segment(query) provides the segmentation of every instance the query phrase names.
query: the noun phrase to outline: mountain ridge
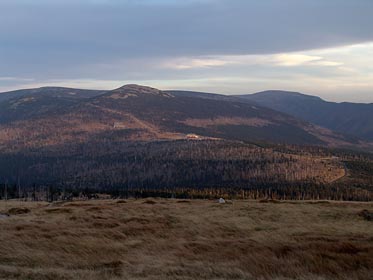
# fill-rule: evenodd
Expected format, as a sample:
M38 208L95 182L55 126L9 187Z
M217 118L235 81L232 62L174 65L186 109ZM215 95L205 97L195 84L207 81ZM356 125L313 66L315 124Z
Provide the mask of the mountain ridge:
M220 97L206 98L185 96L137 85L129 85L91 97L62 97L58 94L35 94L35 100L29 100L32 94L0 102L1 106L14 114L0 114L0 177L6 182L21 183L28 186L54 185L63 190L67 187L78 190L88 187L98 190L117 190L139 188L212 187L268 188L292 186L290 192L300 186L315 186L325 189L324 184L332 184L346 175L346 167L338 155L344 155L346 150L334 155L335 148L346 148L358 150L372 148L368 144L357 139L353 139L283 113L241 99ZM369 182L369 175L362 182ZM354 174L354 183L359 182ZM344 185L351 185L347 180Z
M358 103L344 102L338 103L324 100L320 98L308 95L295 95L285 91L265 91L260 93L239 96L239 98L279 111L318 125L331 129L338 132L355 136L369 141L373 141L373 103Z
M28 146L33 143L37 146L62 144L66 141L86 141L103 133L114 133L124 141L154 140L165 139L183 139L189 134L194 134L200 137L217 138L242 141L308 145L335 146L341 147L366 145L358 139L342 135L279 111L261 105L254 101L243 98L204 93L197 93L182 91L162 91L155 88L133 84L129 84L109 91L87 91L76 89L50 87L39 89L32 89L23 96L0 102L0 125L4 132L0 135L0 139L12 139L12 137L20 137L24 140L17 142ZM70 95L71 92L82 93ZM30 137L30 129L33 133Z

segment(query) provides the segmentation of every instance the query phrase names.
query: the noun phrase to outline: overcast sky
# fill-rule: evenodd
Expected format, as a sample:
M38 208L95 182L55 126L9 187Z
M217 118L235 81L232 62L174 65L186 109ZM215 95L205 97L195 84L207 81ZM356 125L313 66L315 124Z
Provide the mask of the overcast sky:
M110 89L129 83L138 83L166 89L187 89L231 94L249 93L270 89L292 90L320 96L328 100L364 102L373 102L373 0L368 0L0 0L0 91L48 85L103 89Z

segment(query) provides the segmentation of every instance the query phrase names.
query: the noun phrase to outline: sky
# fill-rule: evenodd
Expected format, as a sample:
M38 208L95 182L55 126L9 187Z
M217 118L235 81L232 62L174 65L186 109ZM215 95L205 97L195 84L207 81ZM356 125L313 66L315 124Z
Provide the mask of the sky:
M194 90L230 94L244 94L273 89L296 91L319 96L330 101L373 102L373 0L1 0L0 5L0 91L45 86L61 86L100 89L112 89L128 83L136 83L164 89Z

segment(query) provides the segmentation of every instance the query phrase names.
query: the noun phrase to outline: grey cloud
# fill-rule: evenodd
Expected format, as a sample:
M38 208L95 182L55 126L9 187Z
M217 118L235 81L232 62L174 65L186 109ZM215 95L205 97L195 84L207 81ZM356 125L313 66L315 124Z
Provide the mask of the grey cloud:
M327 47L373 40L371 29L373 25L373 1L367 0L266 0L191 0L187 1L153 0L120 1L116 0L59 1L33 0L2 0L0 4L0 76L16 76L41 78L75 78L87 76L93 78L111 73L102 73L105 68L94 70L86 69L92 65L111 64L136 58L147 59L169 56L193 56L219 54L252 54L273 53Z

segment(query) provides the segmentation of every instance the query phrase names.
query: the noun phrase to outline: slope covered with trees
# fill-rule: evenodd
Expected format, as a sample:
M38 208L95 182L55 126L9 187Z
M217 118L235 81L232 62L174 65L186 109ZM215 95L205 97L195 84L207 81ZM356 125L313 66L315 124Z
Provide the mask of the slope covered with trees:
M306 95L294 92L278 91L264 91L257 94L237 96L239 98L247 100L278 111L283 112L304 120L330 129L342 133L347 134L364 139L368 141L373 141L373 104L368 104L343 102L343 103L328 102L318 97Z
M104 192L121 196L130 195L141 196L153 192L183 196L214 196L225 193L247 197L269 197L298 199L313 198L324 198L370 200L372 193L372 186L369 157L357 159L353 156L331 151L328 147L363 146L362 142L350 139L326 129L321 128L279 112L235 99L204 98L162 91L152 88L134 85L128 85L112 91L96 92L75 91L70 89L53 90L48 94L43 91L6 100L0 103L5 110L0 115L0 183L2 187L1 197L38 197L36 193L48 193L49 198L80 194L84 189L86 193ZM358 180L358 170L363 170L365 175Z

